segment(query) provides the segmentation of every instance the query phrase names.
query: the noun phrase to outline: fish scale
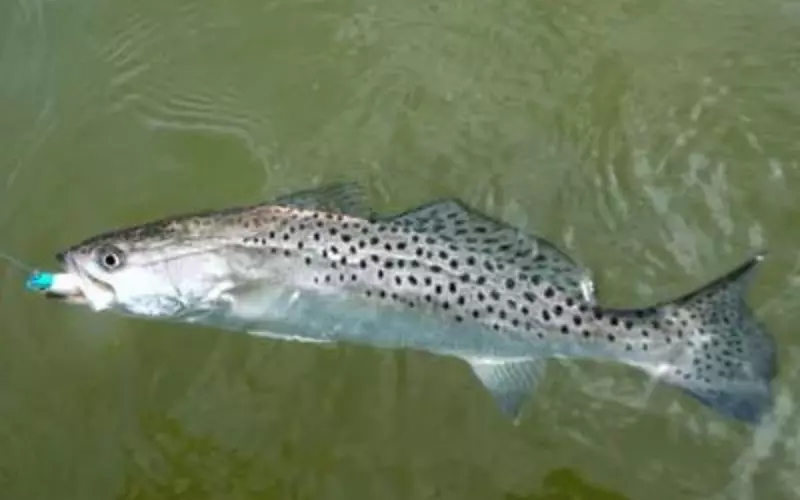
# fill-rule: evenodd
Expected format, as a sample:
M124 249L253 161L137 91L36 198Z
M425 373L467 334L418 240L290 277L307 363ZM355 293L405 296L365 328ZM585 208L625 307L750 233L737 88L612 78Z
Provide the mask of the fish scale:
M504 412L518 421L524 400L535 392L549 358L589 358L624 363L677 387L723 415L747 422L757 422L772 407L771 381L776 374L775 346L768 332L747 307L745 296L760 254L704 287L670 301L638 309L606 308L595 299L590 273L550 242L471 209L457 200L436 201L399 214L379 217L370 211L358 186L345 183L288 194L263 204L177 216L93 236L57 254L74 283L66 301L140 317L201 324L278 339L311 342L354 342L379 347L415 349L463 359ZM49 289L48 297L58 296L57 290Z
M316 212L291 209L280 209L284 221L279 230L266 231L267 238L248 238L246 243L282 254L291 259L295 252L301 252L302 261L314 284L360 294L367 300L380 301L448 316L456 322L474 321L503 334L533 340L547 336L580 335L583 341L608 342L608 338L581 334L590 330L573 325L573 319L580 316L588 326L590 317L577 287L566 294L557 289L542 271L548 264L547 257L528 247L522 252L519 238L512 239L515 245L509 248L510 235L481 230L463 232L460 236L473 235L476 243L458 246L454 241L452 227L443 227L428 234L426 226L416 227L403 221L391 221L371 223L349 218L343 215L321 219Z

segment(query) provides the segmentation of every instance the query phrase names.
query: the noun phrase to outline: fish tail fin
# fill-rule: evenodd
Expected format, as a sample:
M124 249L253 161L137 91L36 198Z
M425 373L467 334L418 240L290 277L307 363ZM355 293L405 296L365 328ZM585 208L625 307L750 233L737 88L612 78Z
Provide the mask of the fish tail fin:
M777 372L777 364L774 339L746 304L746 296L757 264L763 260L764 254L757 254L735 269L701 288L660 308L668 326L680 339L667 364L659 364L658 377L680 387L697 400L726 416L750 423L756 423L771 410L773 403L771 383Z

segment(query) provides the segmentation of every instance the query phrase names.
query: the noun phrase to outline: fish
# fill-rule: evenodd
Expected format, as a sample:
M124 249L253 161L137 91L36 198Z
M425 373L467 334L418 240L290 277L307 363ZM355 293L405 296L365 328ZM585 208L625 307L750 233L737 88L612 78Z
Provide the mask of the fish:
M314 343L352 343L384 349L408 349L464 360L503 413L519 424L524 403L532 399L552 359L591 359L624 364L682 392L725 418L756 425L773 408L772 382L777 372L774 338L745 302L749 286L765 253L755 254L737 267L687 294L644 307L614 308L603 306L595 293L591 272L549 241L490 216L454 198L433 201L399 213L380 215L370 209L363 189L356 183L337 183L291 193L257 204L178 215L104 232L78 242L55 255L64 273L74 277L62 291L47 291L46 296L101 312L107 311L140 318L209 326L278 340Z

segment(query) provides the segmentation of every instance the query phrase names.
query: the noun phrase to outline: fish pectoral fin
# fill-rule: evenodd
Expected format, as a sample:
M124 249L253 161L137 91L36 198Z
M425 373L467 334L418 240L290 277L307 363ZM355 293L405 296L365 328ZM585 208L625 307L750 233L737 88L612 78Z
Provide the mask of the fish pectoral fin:
M534 393L538 383L544 377L546 360L536 358L510 361L505 360L472 358L467 360L475 374L494 398L502 411L518 424L522 406L527 398Z
M358 217L369 217L371 213L366 201L366 196L362 186L354 182L345 182L326 185L316 188L290 193L273 199L270 204L289 206L302 209L336 212Z
M278 340L320 344L330 343L330 340L310 337L297 334L287 334L271 331L261 329L259 330L248 330L247 333L254 336Z

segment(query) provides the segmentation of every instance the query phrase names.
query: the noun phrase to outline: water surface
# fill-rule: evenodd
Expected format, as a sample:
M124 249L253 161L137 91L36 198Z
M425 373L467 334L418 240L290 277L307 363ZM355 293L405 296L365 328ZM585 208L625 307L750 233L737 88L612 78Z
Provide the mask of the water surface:
M800 293L798 137L800 133L800 10L793 2L629 1L560 2L379 0L173 1L21 0L0 5L0 247L41 267L53 266L53 252L92 233L182 211L247 203L325 182L358 178L366 185L376 209L397 210L451 195L550 239L593 270L602 303L629 307L664 300L696 288L764 249L768 250L749 300L779 341L781 366L775 416L756 431L724 419L669 387L652 384L638 372L602 363L551 363L549 377L518 428L507 422L461 362L418 353L283 343L234 334L103 315L48 302L22 290L23 275L5 266L0 271L0 498L15 499L563 499L783 499L799 494L800 354L797 332Z

